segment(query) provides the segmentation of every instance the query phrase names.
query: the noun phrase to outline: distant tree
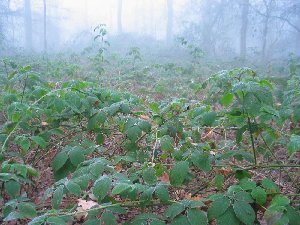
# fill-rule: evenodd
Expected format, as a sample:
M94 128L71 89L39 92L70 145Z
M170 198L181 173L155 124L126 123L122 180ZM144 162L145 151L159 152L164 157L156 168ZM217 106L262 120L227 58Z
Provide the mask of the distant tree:
M166 38L168 42L172 41L173 35L173 22L174 20L173 16L174 18L173 5L173 0L167 0L167 25Z
M31 0L24 0L24 15L25 33L25 44L27 51L28 51L32 50L32 42L33 44L32 37L32 19L31 4Z
M117 20L117 24L118 34L122 34L123 30L122 21L122 16L123 6L123 2L122 0L118 0L118 5Z
M44 52L47 52L47 0L43 0L43 12L44 10L43 17L43 21L44 27L43 25L44 30L43 34L44 44Z
M249 0L241 0L241 3L240 3L242 11L241 19L241 23L240 40L240 56L243 61L246 57L247 52L247 40L248 22L248 18L250 5L249 4Z

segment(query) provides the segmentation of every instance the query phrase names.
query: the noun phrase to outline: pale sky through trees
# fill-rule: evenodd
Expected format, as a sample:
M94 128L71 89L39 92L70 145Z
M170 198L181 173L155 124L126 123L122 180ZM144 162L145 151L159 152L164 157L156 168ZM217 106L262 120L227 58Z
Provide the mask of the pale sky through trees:
M83 30L91 29L100 24L106 24L109 33L113 33L117 32L117 14L118 0L47 0L48 7L47 8L49 21L59 26L61 37L62 40L67 41L79 32ZM166 16L167 12L167 5L166 0L123 0L122 18L123 32L133 32L139 34L145 34L158 39L164 39L166 34L166 26L167 20ZM184 5L187 0L174 0L174 6L175 18L181 13ZM41 0L31 0L33 14L34 13L38 14L42 12L43 4ZM17 10L23 7L23 0L11 0L11 8ZM33 21L36 20L37 15L33 15ZM173 30L177 30L176 25Z

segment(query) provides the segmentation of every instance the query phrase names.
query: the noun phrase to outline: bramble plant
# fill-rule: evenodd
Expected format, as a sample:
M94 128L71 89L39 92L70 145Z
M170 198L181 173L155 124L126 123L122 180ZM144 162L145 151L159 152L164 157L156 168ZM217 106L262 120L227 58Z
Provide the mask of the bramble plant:
M94 82L71 80L58 84L44 81L30 66L21 67L6 59L5 64L7 71L3 76L6 80L0 84L2 92L0 97L1 107L5 120L0 132L1 154L0 183L3 187L0 192L1 214L4 224L10 221L21 220L31 225L46 224L66 224L80 220L85 224L118 224L118 217L130 214L132 207L138 212L127 224L209 224L216 220L218 225L238 224L255 225L262 217L271 224L299 224L300 218L294 201L298 194L286 195L280 181L275 181L269 178L261 177L259 170L277 170L287 174L297 188L297 175L291 177L289 168L299 169L296 156L300 149L299 128L299 78L293 75L288 82L288 90L285 94L284 101L278 104L274 86L269 80L261 78L252 69L244 68L218 72L200 84L194 83L194 101L187 98L176 98L161 103L147 99L141 99L132 94L108 89ZM37 165L49 155L53 155L51 162L51 170L55 179L43 194L43 199L33 201L32 196L33 189L41 175ZM276 150L280 146L287 146L287 159L278 158ZM295 126L289 134L283 131L285 124L291 120ZM100 25L98 38L103 42L107 31ZM104 49L100 48L98 62L102 64ZM139 50L134 50L131 55L139 58ZM161 214L156 212L156 206L162 206ZM205 95L198 95L205 90Z

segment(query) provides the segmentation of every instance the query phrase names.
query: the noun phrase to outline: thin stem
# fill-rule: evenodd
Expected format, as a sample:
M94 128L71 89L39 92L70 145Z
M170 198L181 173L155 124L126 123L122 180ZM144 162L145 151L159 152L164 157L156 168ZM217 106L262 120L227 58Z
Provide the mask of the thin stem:
M251 121L250 117L248 115L247 119L248 117L248 127L250 134L251 142L253 153L254 160L254 164L257 165L257 159L255 146L254 141L252 130Z

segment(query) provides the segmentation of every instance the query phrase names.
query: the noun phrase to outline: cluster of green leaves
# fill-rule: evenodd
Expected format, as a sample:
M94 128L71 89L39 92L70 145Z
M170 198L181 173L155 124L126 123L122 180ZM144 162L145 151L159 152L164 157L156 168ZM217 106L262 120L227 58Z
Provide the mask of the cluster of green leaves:
M150 102L149 107L141 104L139 99L130 94L116 92L101 88L97 84L80 81L71 81L62 83L58 86L52 83L44 82L36 77L29 67L13 67L20 82L15 86L8 77L4 84L6 93L0 97L7 121L1 128L0 139L3 162L0 171L0 182L5 186L1 196L5 201L3 212L6 221L35 217L29 224L65 224L70 221L79 213L76 204L69 210L62 208L63 199L71 196L93 202L94 206L86 210L86 224L117 224L116 214L127 214L127 207L138 207L143 208L157 204L162 205L170 205L162 216L149 213L142 214L133 219L132 224L207 224L214 219L219 224L254 224L257 218L256 205L267 207L265 215L266 220L274 214L279 215L280 224L292 223L299 220L299 215L291 206L288 198L278 194L280 190L270 179L264 179L260 184L249 179L252 175L238 166L231 171L241 182L230 186L225 193L211 195L208 199L173 201L169 191L186 186L196 176L197 172L214 174L214 179L208 184L216 186L220 190L224 190L225 175L215 174L213 169L229 161L233 157L250 166L257 166L257 156L253 136L262 138L267 137L275 143L279 137L272 121L282 117L280 113L281 108L274 107L273 86L269 81L257 77L254 71L249 69L238 69L230 71L223 71L213 76L203 84L202 89L209 85L208 96L203 102L178 99L165 103ZM21 194L23 184L32 184L31 177L38 173L32 166L7 160L13 156L23 160L35 150L36 157L42 156L53 145L58 149L52 163L56 183L47 190L44 196L51 199L52 210L41 213L36 211L36 206ZM236 128L236 139L231 142L242 147L235 151L228 146L218 148L218 143L202 138L206 128L224 127L228 129L233 126ZM106 140L114 136L118 134L121 140L114 148L121 151L121 155L109 157L104 146ZM297 134L291 134L288 149L291 157L300 149L300 142ZM246 130L249 133L254 155L249 154ZM290 113L298 123L296 108ZM297 86L291 105L297 102ZM267 205L267 198L270 194L273 198L271 205ZM169 179L163 181L159 178L168 174ZM104 30L100 30L99 38L104 38ZM216 110L216 101L222 106L220 110ZM65 142L62 146L58 145L59 139ZM91 133L94 138L88 138Z

